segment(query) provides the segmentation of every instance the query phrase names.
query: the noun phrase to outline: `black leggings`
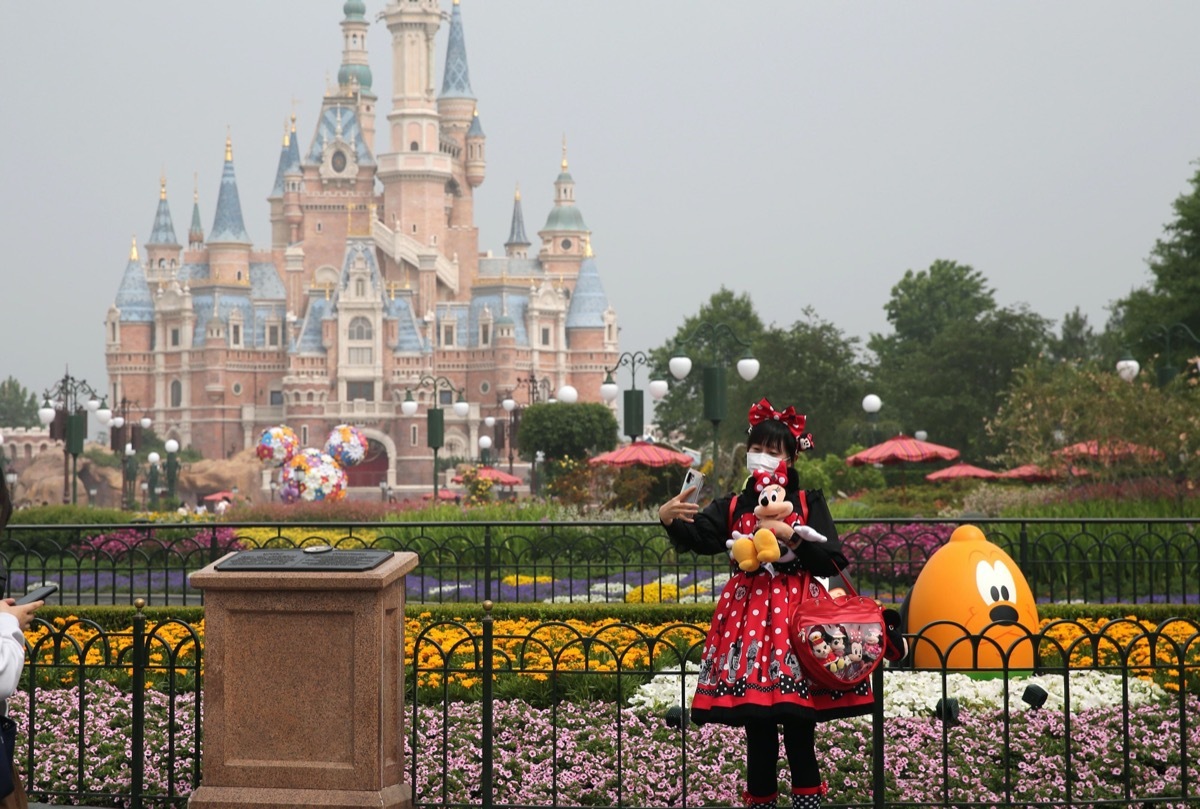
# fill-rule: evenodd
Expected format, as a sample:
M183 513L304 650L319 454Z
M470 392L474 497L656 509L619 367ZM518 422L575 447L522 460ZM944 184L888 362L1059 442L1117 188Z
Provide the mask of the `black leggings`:
M820 771L815 752L815 724L812 720L787 719L780 722L762 721L748 723L745 727L747 746L747 788L751 795L764 797L775 794L778 790L779 733L778 725L782 724L785 747L793 787L812 787L820 784Z

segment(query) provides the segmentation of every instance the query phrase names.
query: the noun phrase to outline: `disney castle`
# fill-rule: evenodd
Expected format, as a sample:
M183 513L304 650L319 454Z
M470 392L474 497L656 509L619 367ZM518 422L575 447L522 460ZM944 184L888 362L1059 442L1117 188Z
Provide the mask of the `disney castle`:
M519 190L515 193L510 231L502 256L480 252L473 192L486 178L486 138L470 83L462 15L457 0L447 16L435 0L390 0L380 17L391 33L394 92L385 120L386 142L376 149L376 101L366 43L369 23L364 0L345 0L341 25L343 50L336 87L326 91L312 133L302 145L294 114L283 138L275 181L269 193L270 247L255 247L244 225L232 143L228 137L212 226L208 233L195 192L185 247L177 237L164 179L150 237L140 248L135 242L104 326L110 402L135 402L152 417L158 434L217 458L254 446L264 428L284 423L296 430L303 446L321 446L332 427L345 422L361 426L372 444L368 461L350 470L350 485L417 489L431 483L433 454L426 436L428 407L444 407L443 457L475 457L488 415L510 424L503 397L526 403L572 385L582 401L599 401L600 384L618 357L617 318L606 297L564 150L551 208L534 244L527 236ZM440 91L435 86L435 34L448 17L449 31ZM448 407L462 396L470 405L465 417ZM419 404L415 414L400 406L409 396Z

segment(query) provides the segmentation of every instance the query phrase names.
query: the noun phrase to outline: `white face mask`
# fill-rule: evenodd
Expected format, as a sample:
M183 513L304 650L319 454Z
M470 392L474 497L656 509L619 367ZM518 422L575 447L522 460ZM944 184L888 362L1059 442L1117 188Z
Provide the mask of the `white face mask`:
M783 459L764 452L748 452L746 458L746 467L748 472L752 474L756 472L774 472Z

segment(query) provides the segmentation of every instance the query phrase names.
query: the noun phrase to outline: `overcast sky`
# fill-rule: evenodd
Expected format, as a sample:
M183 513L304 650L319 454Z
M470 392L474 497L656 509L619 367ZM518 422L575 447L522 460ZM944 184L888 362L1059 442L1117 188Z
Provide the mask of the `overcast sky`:
M764 321L790 326L806 304L852 336L888 331L883 306L903 273L944 257L973 265L988 278L1002 306L1022 302L1056 321L1078 304L1099 329L1110 301L1149 281L1144 262L1200 156L1200 2L811 2L462 0L471 79L487 138L487 180L475 193L482 248L502 253L518 181L530 234L540 229L549 210L565 132L578 204L590 228L605 288L619 316L624 351L657 347L721 285L749 294ZM340 66L341 0L206 0L194 3L118 0L107 3L0 3L0 237L0 370L38 392L58 379L66 365L97 387L105 385L102 322L124 270L131 235L147 240L164 170L177 234L185 241L196 171L205 230L211 230L227 128L231 132L246 229L257 246L269 246L267 195L272 187L285 119L295 105L303 149L309 145L326 78ZM380 118L378 150L387 148L382 116L391 108L390 37L381 23L371 27L370 46ZM438 42L439 83L445 48L445 27ZM383 8L382 0L367 0L371 19Z

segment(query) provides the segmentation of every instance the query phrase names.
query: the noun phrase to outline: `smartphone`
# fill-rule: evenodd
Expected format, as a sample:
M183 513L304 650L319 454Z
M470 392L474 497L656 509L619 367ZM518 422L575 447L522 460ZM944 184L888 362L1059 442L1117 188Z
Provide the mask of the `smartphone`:
M20 605L27 604L38 601L43 601L58 590L58 586L53 584L49 584L37 588L16 599L16 604Z
M698 503L700 496L700 492L704 482L704 475L694 468L687 471L681 491L694 487L693 491L687 497L685 502Z

